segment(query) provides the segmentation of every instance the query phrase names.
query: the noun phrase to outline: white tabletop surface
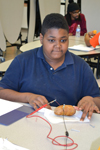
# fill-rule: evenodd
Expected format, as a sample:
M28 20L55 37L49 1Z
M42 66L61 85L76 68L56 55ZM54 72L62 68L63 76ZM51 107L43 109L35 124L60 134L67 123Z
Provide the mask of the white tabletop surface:
M41 45L39 38L38 40L25 44L24 45L20 47L20 50L23 52L27 51L31 49L33 49L37 47L40 47ZM69 51L77 55L82 56L92 56L96 55L99 56L100 54L100 47L99 49L87 52L80 51L70 50ZM69 39L69 46L71 46L81 44L85 44L84 41L84 36L77 37L73 36L70 36ZM9 60L5 62L1 63L0 64L0 71L6 71L13 59L11 60Z
M19 0L21 1L15 0L11 1L13 0L5 1L7 0L0 0L0 18L4 34L9 42L11 43L15 43L17 40L19 36L21 28L23 15L24 4L24 0Z
M11 63L13 59L6 61L2 63L0 63L0 71L5 72Z
M53 145L51 140L47 139L47 134L49 133L50 129L49 125L43 120L37 117L38 118L28 118L24 117L24 118L8 126L6 126L0 125L0 137L5 138L6 138L11 142L18 145L28 149L31 150L57 150L66 149L65 147L57 146ZM85 123L81 122L77 123L66 123L67 129L69 133L69 137L73 139L76 144L77 142L78 146L76 149L77 150L98 150L98 149L100 145L100 114L93 114L92 118L90 122L91 123ZM53 138L57 136L65 135L64 124L62 123L58 123L60 124L51 124L52 126L52 131L50 135L51 138ZM43 117L44 117L43 114L37 112L33 115L39 115ZM62 141L65 145L65 139L59 139L59 143L60 142ZM77 130L80 132L72 131L73 130L71 129ZM69 150L72 147L68 147Z
M40 40L36 40L38 41L34 41L26 44L20 47L20 51L23 52L27 51L31 49L33 49L37 47L40 47L41 45ZM69 36L69 47L76 45L82 44L85 45L84 38L84 36L77 37L73 36ZM87 52L83 51L69 50L71 52L77 55L82 56L87 56L96 55L100 55L100 48L98 49Z

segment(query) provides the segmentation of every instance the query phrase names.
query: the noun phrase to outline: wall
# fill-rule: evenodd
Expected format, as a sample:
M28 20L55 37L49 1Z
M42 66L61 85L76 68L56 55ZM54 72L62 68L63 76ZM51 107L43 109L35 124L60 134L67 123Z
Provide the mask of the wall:
M100 0L81 0L81 3L82 13L85 15L87 23L87 29L88 31L97 30L97 32L100 32Z

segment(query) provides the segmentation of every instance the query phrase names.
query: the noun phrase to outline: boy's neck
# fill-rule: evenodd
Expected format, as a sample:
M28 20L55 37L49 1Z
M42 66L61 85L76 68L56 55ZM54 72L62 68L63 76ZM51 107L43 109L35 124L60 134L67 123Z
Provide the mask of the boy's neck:
M64 63L65 57L63 59L59 60L47 60L46 58L46 60L51 67L55 70L59 67Z

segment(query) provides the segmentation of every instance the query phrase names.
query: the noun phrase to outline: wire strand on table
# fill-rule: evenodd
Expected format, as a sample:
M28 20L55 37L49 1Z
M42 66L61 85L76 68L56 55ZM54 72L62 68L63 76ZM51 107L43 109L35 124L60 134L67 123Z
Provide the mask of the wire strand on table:
M67 144L62 144L56 141L58 140L55 139L63 137L66 138L66 137L66 136L56 136L55 138L51 138L50 135L52 131L52 127L50 123L45 119L40 116L36 115L32 115L34 116L27 116L27 118L36 117L37 117L43 120L49 124L50 128L50 130L47 136L48 139L52 140L52 144L54 145L67 147L65 146L69 147L67 146L71 146L75 145L75 147L70 149L66 149L69 150L73 150L78 147L78 144L76 143L74 143L73 139L72 139L69 137L68 136L67 138L71 140L72 142L73 143L69 143L66 145Z

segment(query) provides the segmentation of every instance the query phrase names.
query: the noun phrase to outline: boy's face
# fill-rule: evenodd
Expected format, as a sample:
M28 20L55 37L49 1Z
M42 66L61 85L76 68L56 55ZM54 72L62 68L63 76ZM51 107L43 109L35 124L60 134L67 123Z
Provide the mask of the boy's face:
M68 42L69 44L68 36L68 32L64 29L50 28L52 29L48 29L44 36L41 33L40 35L40 39L41 43L43 46L43 52L46 60L52 61L55 60L53 61L57 60L61 60L65 58L65 54L68 48Z

